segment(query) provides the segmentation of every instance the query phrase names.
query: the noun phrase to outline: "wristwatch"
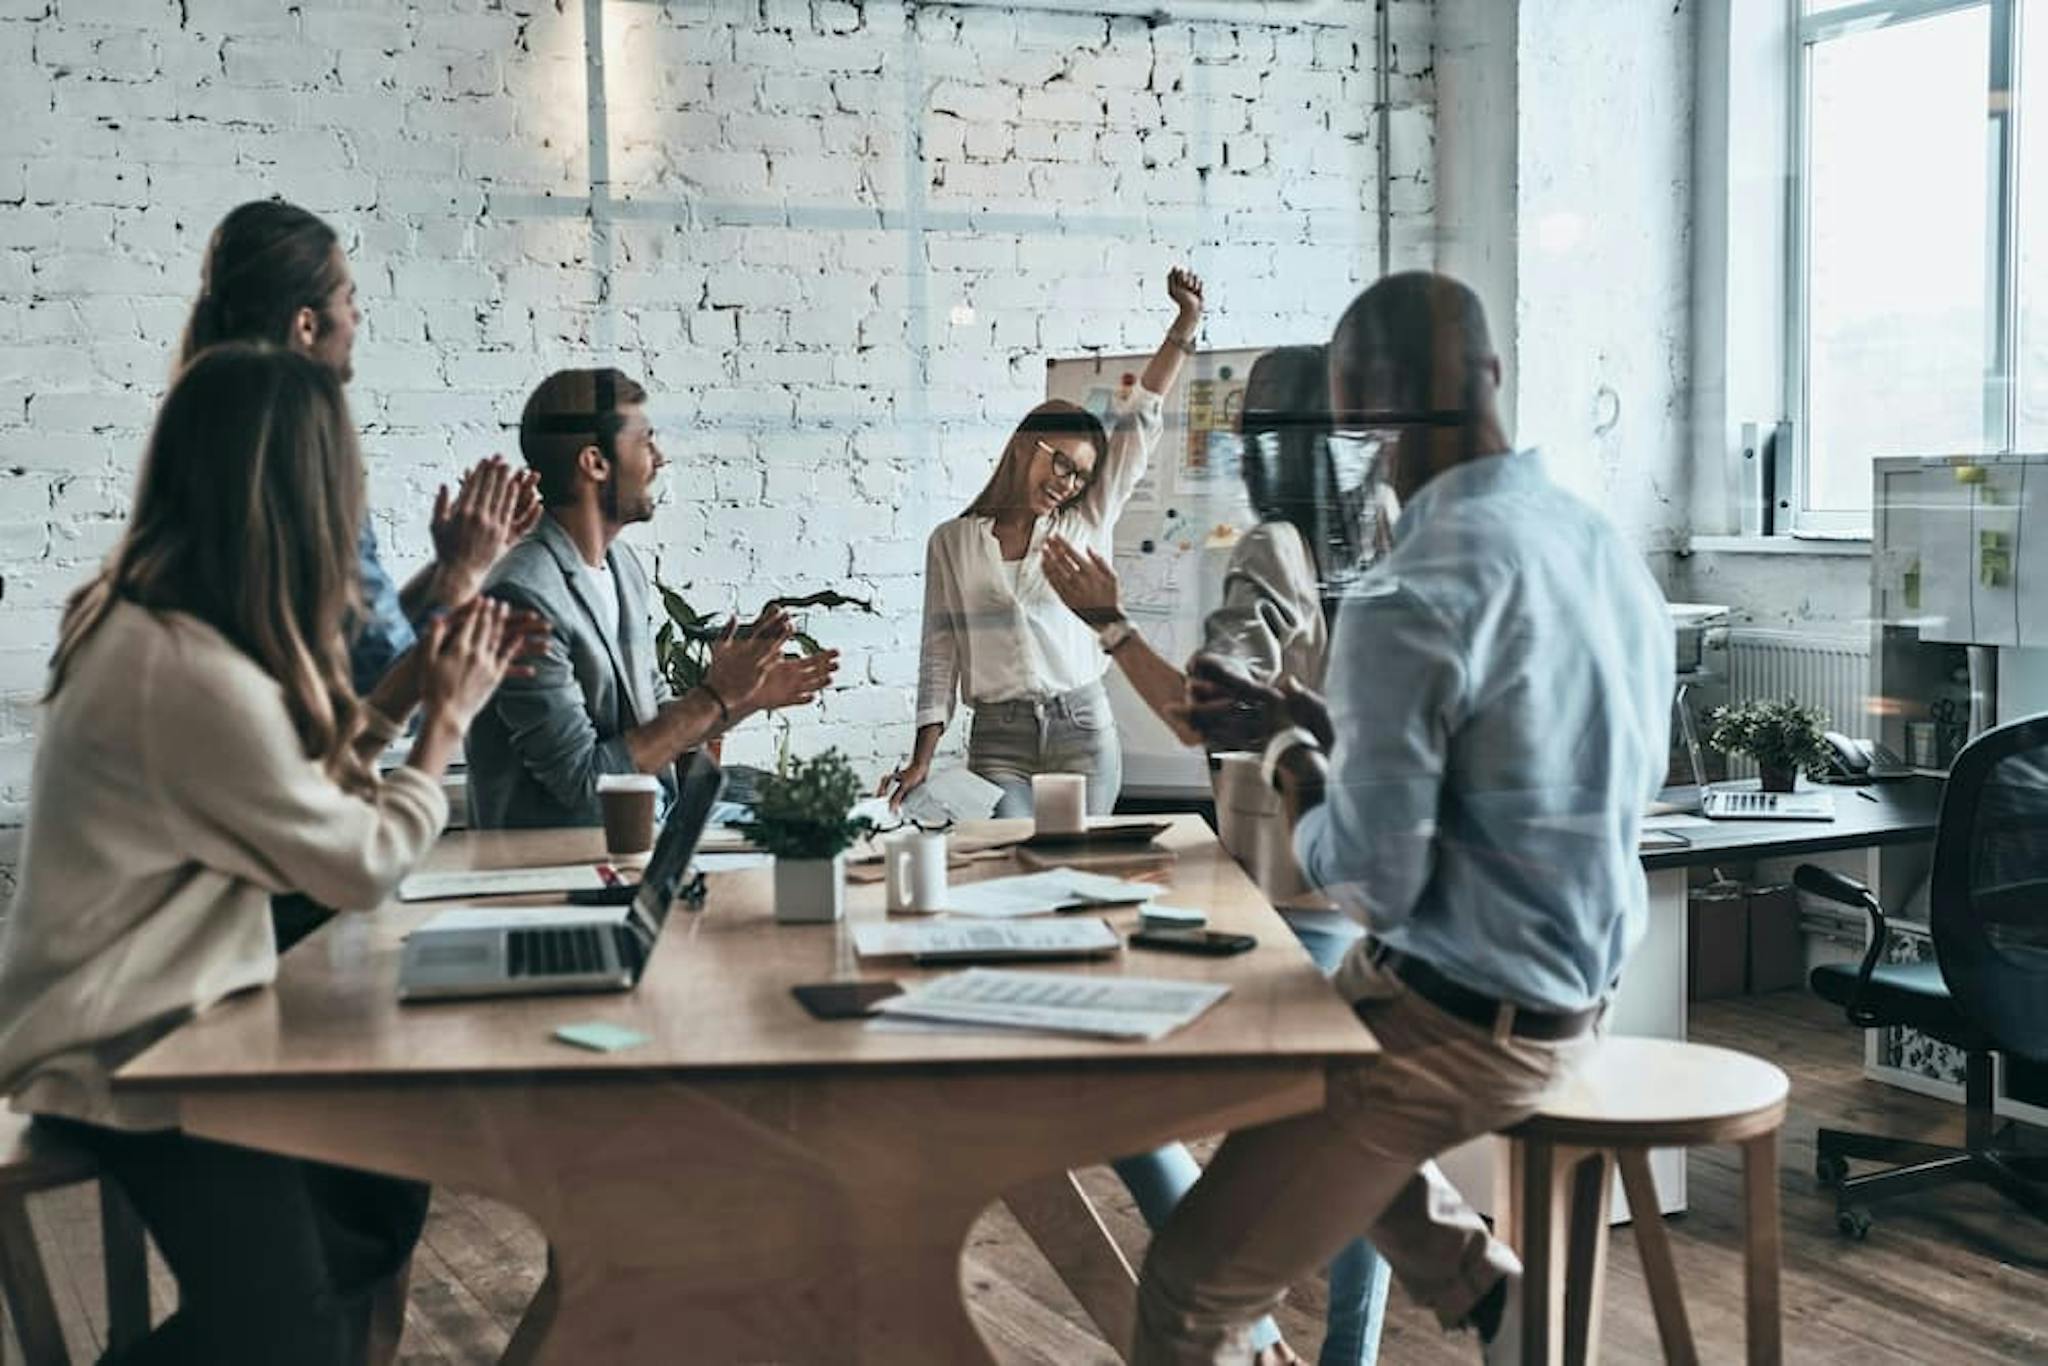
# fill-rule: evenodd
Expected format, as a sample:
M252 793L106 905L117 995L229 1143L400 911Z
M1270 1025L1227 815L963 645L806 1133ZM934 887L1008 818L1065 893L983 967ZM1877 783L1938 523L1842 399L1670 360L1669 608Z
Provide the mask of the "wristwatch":
M1298 748L1305 748L1320 751L1320 743L1316 736L1304 727L1292 726L1280 731L1270 739L1264 749L1261 764L1261 774L1268 788L1276 788L1279 764L1287 753Z
M1104 654L1112 654L1137 635L1136 629L1128 620L1118 619L1098 629L1098 639Z

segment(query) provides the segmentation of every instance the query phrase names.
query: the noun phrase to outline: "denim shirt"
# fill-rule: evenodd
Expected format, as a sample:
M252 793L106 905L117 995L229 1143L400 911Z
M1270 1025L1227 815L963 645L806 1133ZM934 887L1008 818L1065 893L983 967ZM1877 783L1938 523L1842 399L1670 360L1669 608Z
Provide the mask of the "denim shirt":
M1298 823L1294 846L1305 872L1389 946L1422 959L1465 987L1529 1008L1562 1011L1586 1008L1607 996L1644 925L1647 892L1637 848L1641 818L1664 775L1675 665L1667 609L1645 562L1595 510L1549 482L1534 451L1478 458L1435 477L1403 508L1391 554L1362 579L1338 612L1327 682L1336 737L1327 800ZM1360 965L1356 955L1337 976L1340 989Z
M350 668L356 693L366 696L401 655L415 644L416 634L401 607L397 586L380 563L374 530L369 518L364 518L359 539L359 570L365 617L356 627L350 646Z

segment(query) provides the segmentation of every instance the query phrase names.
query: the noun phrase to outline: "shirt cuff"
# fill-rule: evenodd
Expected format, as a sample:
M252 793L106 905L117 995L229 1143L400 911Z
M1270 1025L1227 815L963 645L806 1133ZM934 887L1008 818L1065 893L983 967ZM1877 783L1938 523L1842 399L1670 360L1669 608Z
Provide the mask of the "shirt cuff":
M1316 806L1299 817L1296 823L1292 841L1295 858L1311 886L1327 886L1330 881L1322 867L1322 851L1325 845L1329 827L1329 808L1327 802Z

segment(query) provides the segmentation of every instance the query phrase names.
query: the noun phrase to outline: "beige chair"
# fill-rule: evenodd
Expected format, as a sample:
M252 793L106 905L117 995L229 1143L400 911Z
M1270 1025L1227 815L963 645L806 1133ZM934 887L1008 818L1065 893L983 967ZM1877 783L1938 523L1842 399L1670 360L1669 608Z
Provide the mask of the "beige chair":
M1698 1361L1647 1158L1650 1149L1727 1143L1741 1146L1744 1155L1747 1361L1776 1364L1782 1360L1779 1287L1781 1252L1778 1194L1778 1140L1790 1086L1784 1072L1768 1062L1730 1050L1669 1040L1611 1037L1603 1041L1593 1061L1559 1098L1506 1134L1509 1144L1508 1190L1502 1223L1525 1265L1523 1359L1532 1362L1586 1362L1598 1359L1611 1189L1619 1168L1666 1361L1691 1364Z
M27 1366L64 1366L70 1360L29 1216L26 1199L33 1194L87 1181L100 1180L101 1216L111 1347L120 1348L140 1339L149 1331L150 1315L146 1244L142 1225L124 1196L101 1174L92 1156L32 1131L27 1117L0 1110L0 1286Z

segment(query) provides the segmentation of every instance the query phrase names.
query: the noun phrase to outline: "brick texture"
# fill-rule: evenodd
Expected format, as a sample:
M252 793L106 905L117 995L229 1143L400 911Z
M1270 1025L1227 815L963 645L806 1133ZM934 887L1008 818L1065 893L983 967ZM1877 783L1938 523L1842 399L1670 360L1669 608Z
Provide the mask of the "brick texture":
M790 725L796 745L838 744L874 774L907 750L924 536L976 490L1052 355L1149 350L1167 319L1165 267L1187 259L1212 282L1207 342L1224 347L1322 338L1341 299L1379 269L1373 10L1364 0L1323 7L1312 26L1187 22L833 0L738 0L606 6L604 149L591 155L582 6L575 0L0 0L0 649L0 835L24 817L41 670L63 600L112 544L211 226L236 201L278 193L330 217L347 240L366 316L351 399L369 460L373 513L396 570L423 562L432 489L473 460L514 446L508 429L530 384L557 365L613 362L647 378L672 473L656 521L630 534L698 603L747 610L768 594L837 585L878 601L879 618L814 617L815 634L847 645L843 687ZM1430 0L1394 0L1393 265L1428 261L1433 154ZM729 756L760 763L774 732L757 722L732 739Z

